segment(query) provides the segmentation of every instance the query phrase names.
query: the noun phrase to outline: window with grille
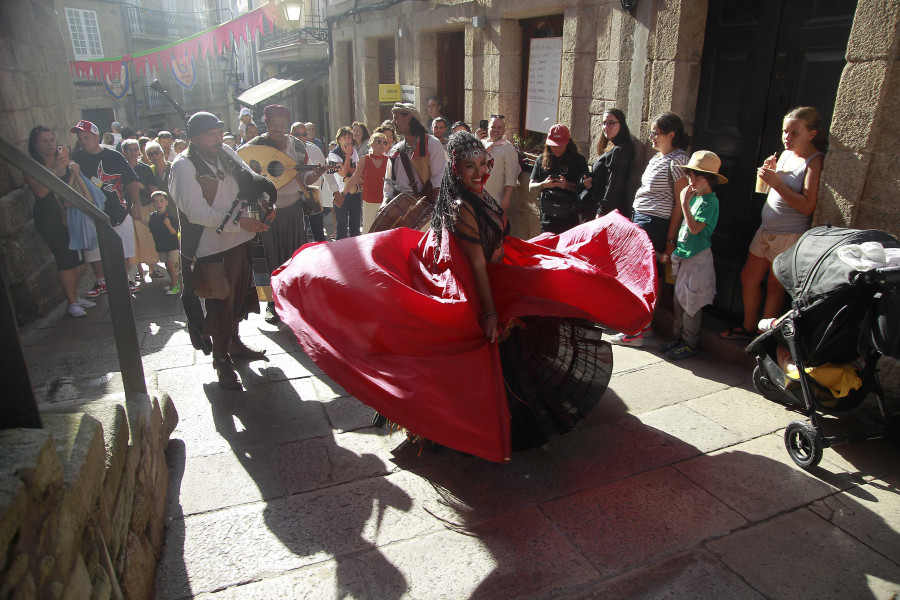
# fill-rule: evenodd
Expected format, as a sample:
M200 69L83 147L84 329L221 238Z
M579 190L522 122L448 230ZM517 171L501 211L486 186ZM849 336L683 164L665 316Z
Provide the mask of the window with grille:
M66 15L73 46L74 55L76 59L103 58L103 52L96 12L92 10L73 9L65 8Z

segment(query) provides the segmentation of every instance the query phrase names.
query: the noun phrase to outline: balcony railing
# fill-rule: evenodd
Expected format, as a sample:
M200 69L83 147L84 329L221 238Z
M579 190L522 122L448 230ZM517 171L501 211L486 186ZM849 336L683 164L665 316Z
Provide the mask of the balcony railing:
M329 33L327 28L322 27L323 24L321 19L307 19L308 26L296 29L285 29L276 27L274 33L268 33L261 38L260 50L270 50L290 45L304 43L327 42Z
M193 17L161 11L126 5L126 20L128 32L132 35L171 39L180 39L194 34L220 23L227 21L231 18L231 11L226 9L210 12L200 17Z

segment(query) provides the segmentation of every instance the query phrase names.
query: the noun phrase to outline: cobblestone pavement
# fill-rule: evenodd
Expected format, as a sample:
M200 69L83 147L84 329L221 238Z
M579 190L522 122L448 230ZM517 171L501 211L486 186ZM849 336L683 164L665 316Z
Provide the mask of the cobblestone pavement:
M827 449L821 467L809 474L795 467L784 450L783 428L800 415L765 400L753 390L749 368L722 361L716 349L677 363L668 362L652 343L642 349L615 347L615 373L600 406L577 431L552 439L545 447L514 454L510 464L495 464L448 450L436 453L404 445L404 437L370 427L372 413L317 369L289 334L257 318L241 326L246 343L267 349L269 360L239 364L245 392L224 391L217 386L209 358L190 347L178 298L165 296L159 281L135 295L134 308L148 385L172 396L181 418L167 451L171 476L167 542L157 579L158 599L305 598L437 599L452 598L836 598L894 598L900 591L900 449L882 440ZM106 299L83 319L70 319L61 310L23 329L22 337L36 391L43 406L59 406L121 391Z

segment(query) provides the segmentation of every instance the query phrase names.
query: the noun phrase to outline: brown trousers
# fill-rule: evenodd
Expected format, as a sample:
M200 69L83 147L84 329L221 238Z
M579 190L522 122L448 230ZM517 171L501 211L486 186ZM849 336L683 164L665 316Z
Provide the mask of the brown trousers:
M226 354L229 343L236 334L239 322L246 319L249 313L260 313L259 304L251 269L251 242L247 242L218 254L201 258L202 262L224 262L225 276L230 286L231 294L223 300L205 299L206 315L202 333L211 337L213 341L213 356L222 356Z

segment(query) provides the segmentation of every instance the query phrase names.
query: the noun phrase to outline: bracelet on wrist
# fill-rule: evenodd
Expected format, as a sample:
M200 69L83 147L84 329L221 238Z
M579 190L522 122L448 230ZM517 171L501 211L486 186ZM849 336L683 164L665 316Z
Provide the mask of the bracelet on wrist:
M482 320L484 320L492 316L496 316L497 313L495 312L487 312L489 313L484 313L482 317Z
M668 239L667 242L667 244L676 244L677 240L675 239Z

